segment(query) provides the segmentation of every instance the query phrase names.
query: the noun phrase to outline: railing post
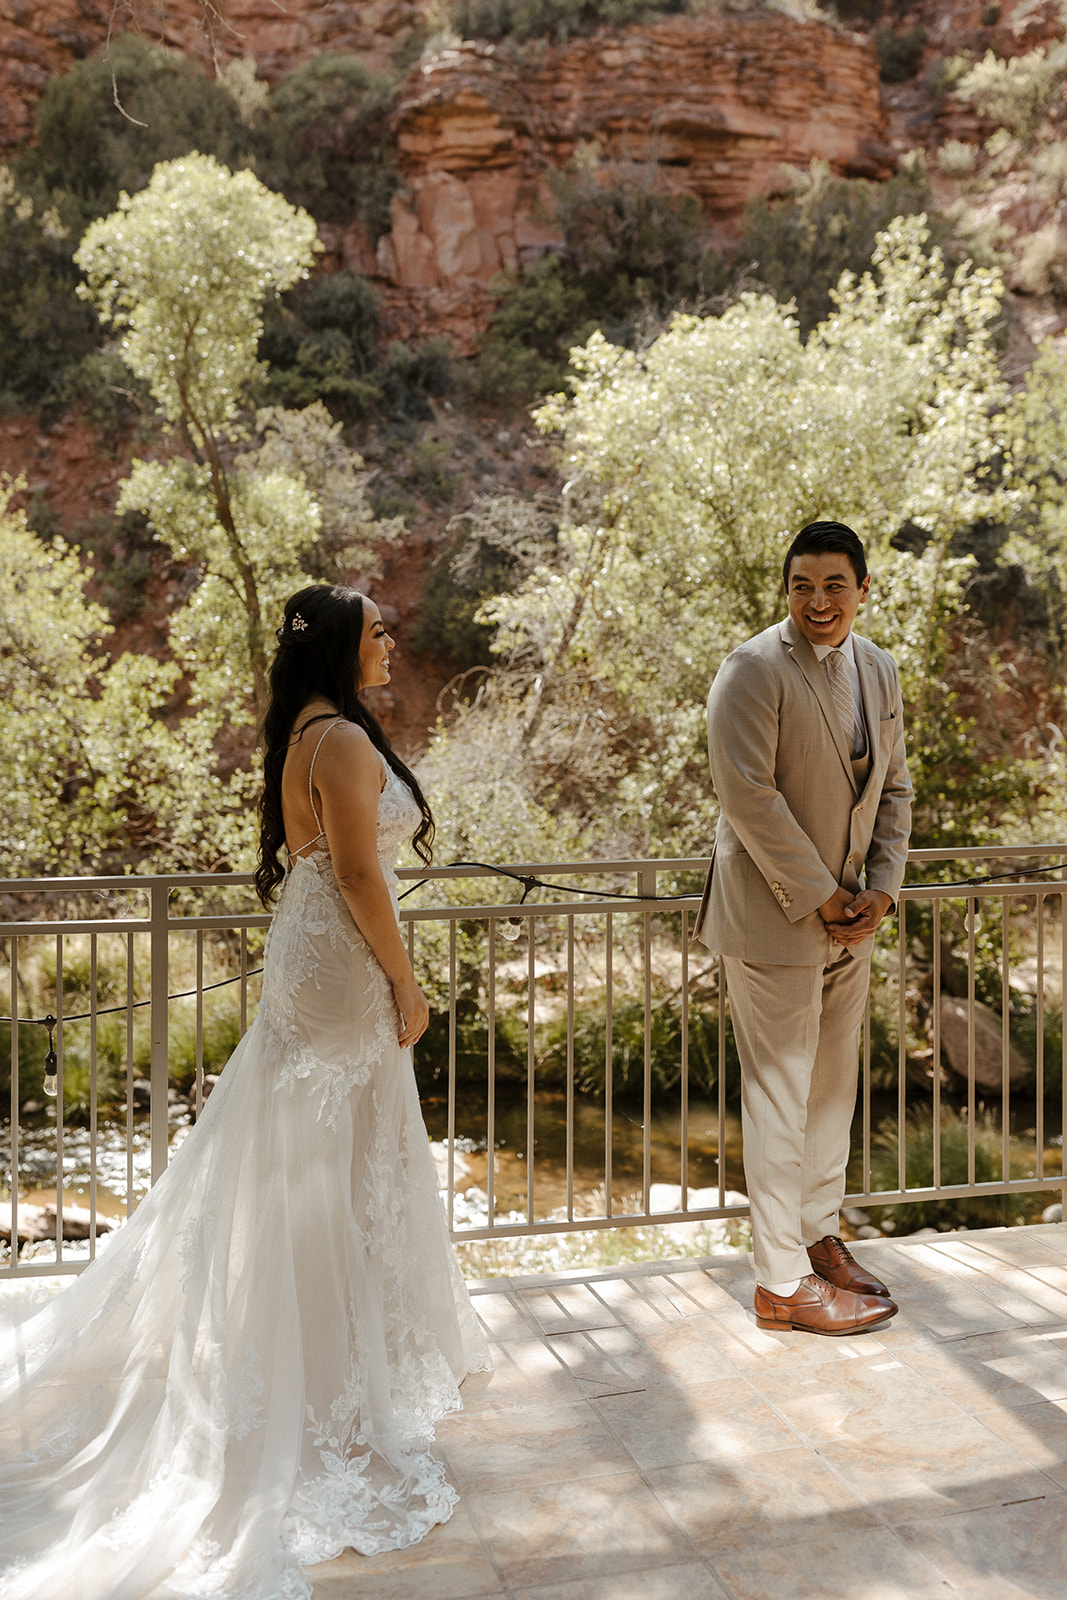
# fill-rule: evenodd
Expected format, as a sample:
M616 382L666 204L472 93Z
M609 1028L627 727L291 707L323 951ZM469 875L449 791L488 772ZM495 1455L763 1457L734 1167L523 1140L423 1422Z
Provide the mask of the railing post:
M166 1169L169 1157L168 1091L169 1087L168 1032L169 948L169 882L154 881L150 887L150 1030L151 1048L150 1071L150 1136L151 1182L155 1183Z

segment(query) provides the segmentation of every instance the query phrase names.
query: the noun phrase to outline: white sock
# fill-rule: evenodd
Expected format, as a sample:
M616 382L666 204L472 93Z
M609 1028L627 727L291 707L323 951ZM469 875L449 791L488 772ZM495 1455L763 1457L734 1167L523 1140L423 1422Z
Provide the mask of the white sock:
M768 1292L774 1295L787 1298L791 1296L799 1289L800 1278L779 1283L766 1283L761 1286Z

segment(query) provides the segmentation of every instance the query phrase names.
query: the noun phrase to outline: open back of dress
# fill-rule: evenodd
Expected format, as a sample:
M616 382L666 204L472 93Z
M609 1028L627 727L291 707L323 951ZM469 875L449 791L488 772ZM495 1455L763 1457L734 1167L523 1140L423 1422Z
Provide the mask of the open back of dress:
M456 1496L428 1449L435 1420L459 1407L459 1381L491 1363L451 1250L408 1051L399 1049L390 986L344 903L323 849L293 860L268 937L260 1011L167 1172L92 1266L30 1320L0 1336L0 1595L5 1600L297 1600L312 1593L302 1565L330 1558L349 1546L367 1554L410 1545L449 1515ZM419 822L407 785L390 772L379 803L378 850L389 882L397 845Z

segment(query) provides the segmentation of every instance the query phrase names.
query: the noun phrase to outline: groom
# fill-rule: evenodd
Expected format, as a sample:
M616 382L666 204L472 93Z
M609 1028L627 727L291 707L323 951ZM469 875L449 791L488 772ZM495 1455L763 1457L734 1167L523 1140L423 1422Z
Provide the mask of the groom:
M801 529L786 554L782 573L789 615L728 655L711 686L707 706L711 776L720 806L714 853L694 936L724 959L733 1025L742 1067L742 1123L756 1275L755 1310L760 1327L851 1334L888 1320L897 1311L886 1286L860 1268L838 1236L857 1080L859 1037L868 985L872 934L896 901L906 862L913 791L905 763L901 693L892 657L851 631L870 582L863 547L854 531L838 522L815 522Z

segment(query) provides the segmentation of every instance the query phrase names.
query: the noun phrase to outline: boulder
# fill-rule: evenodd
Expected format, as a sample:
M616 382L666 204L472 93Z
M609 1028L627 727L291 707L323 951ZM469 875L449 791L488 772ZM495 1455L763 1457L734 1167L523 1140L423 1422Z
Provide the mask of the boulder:
M1000 1015L977 1001L974 1008L974 1071L976 1084L983 1088L998 1090L1002 1083L1002 1020ZM958 1076L966 1080L968 1073L969 1031L967 1002L951 995L941 994L941 1060ZM1027 1081L1032 1074L1032 1068L1014 1045L1009 1047L1009 1084L1014 1088Z

